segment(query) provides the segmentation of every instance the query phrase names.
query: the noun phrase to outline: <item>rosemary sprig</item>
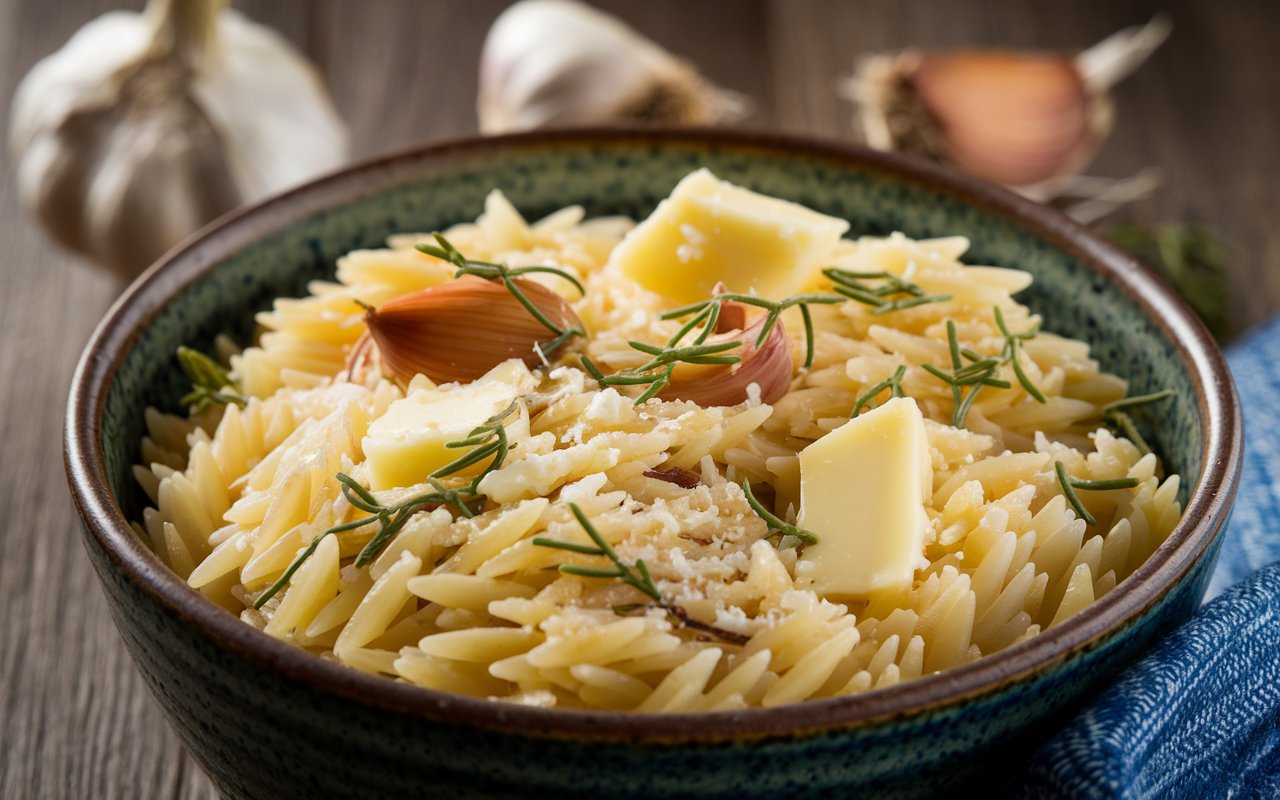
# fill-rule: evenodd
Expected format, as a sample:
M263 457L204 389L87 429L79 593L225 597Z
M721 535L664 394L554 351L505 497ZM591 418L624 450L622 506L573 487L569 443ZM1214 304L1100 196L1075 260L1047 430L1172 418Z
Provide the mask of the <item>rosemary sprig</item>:
M1141 407L1173 396L1173 390L1166 389L1158 392L1124 398L1105 405L1102 410L1103 418L1134 444L1144 455L1153 451L1139 431L1133 418L1128 412L1131 409L1146 411Z
M535 537L532 541L534 545L586 555L604 557L613 563L613 568L568 564L559 564L558 569L561 573L590 578L607 579L619 579L651 598L652 603L618 605L613 608L616 614L625 615L635 611L651 607L659 608L675 617L685 626L742 646L748 641L747 637L692 619L683 608L664 599L643 560L638 558L633 565L628 565L585 515L577 504L569 502L569 508L580 525L594 544L586 545L543 537Z
M505 408L471 431L466 439L445 443L447 448L474 447L472 451L434 471L427 480L433 489L390 505L382 503L370 492L347 474L340 472L335 475L349 504L369 515L327 529L314 539L303 552L299 554L277 580L254 601L253 608L259 609L288 584L298 569L313 555L321 540L330 535L358 529L377 522L379 530L356 557L354 565L360 567L372 562L394 535L400 531L413 515L428 508L450 505L460 516L471 517L476 513L471 504L483 499L477 488L484 477L502 465L510 449L503 423L518 408L519 400L515 399ZM445 487L440 480L491 456L491 462L467 484L457 487Z
M929 364L921 365L927 372L951 386L953 398L953 410L952 427L963 428L968 414L980 390L988 386L1007 389L1012 387L1011 383L995 377L1002 360L993 358L984 358L969 349L960 346L954 321L948 319L946 324L952 371L948 372ZM966 392L963 387L972 387Z
M508 440L505 428L505 421L519 408L520 400L516 397L504 409L493 415L471 431L465 439L446 443L445 448L452 449L471 447L475 449L433 472L429 478L436 479L446 477L492 456L492 460L477 474L468 487L468 491L473 494L477 493L480 482L490 473L502 466L511 447Z
M906 365L900 365L889 378L873 386L858 398L850 414L850 418L857 417L865 407L869 405L881 392L887 389L891 390L891 397L898 398L905 396L901 384L906 371Z
M1058 481L1065 497L1080 518L1084 520L1088 526L1097 526L1097 520L1086 508L1075 490L1100 491L1131 488L1138 486L1139 482L1136 478L1127 478L1108 480L1086 480L1074 478L1068 475L1063 461L1055 461L1055 470Z
M1005 340L1002 356L1006 363L1010 364L1018 381L1026 392L1041 404L1047 403L1047 398L1039 388L1035 386L1025 373L1020 363L1020 354L1023 341L1033 338L1038 334L1038 324L1034 325L1029 331L1015 334L1010 332L999 306L993 306L993 314L998 327Z
M230 378L227 371L213 359L191 348L180 346L177 351L177 358L183 371L193 383L192 390L178 401L183 406L191 406L194 414L198 415L214 405L223 405L233 403L242 408L246 406L248 400L240 394L240 390Z
M585 545L543 537L536 537L532 540L534 545L563 550L586 555L607 557L613 564L613 568L602 568L562 563L558 568L561 573L593 578L617 578L653 599L656 603L663 604L663 598L642 559L637 559L633 566L626 564L612 546L594 526L576 503L568 503L571 512L595 545Z
M754 496L748 480L744 479L741 484L744 495L752 510L766 522L771 532L776 531L783 534L778 544L778 549L782 550L798 547L801 543L814 544L818 542L818 536L812 532L786 522L771 512Z
M834 283L834 290L848 298L872 307L871 314L878 315L951 299L949 294L928 295L919 285L888 272L861 272L830 267L823 270L823 274Z
M821 294L805 294L793 296L777 302L751 295L735 293L722 293L711 298L666 312L659 317L665 320L676 319L691 314L706 314L710 308L718 308L722 302L737 302L765 309L767 313L755 344L757 348L764 344L784 310L797 306L801 313L805 332L806 354L803 366L807 369L812 365L814 354L814 330L809 304L836 304L845 302L845 298L839 295ZM675 342L695 323L693 319L677 336ZM703 329L703 336L714 327L714 320Z
M629 342L630 347L651 356L649 362L607 376L585 355L581 356L581 362L584 368L602 387L621 385L647 385L646 389L635 401L635 405L642 404L656 395L669 385L677 365L681 363L701 365L725 365L738 363L741 359L735 355L728 355L727 351L740 347L742 342L736 341L707 344L698 343L686 346L678 346L673 338L665 348L634 341Z
M585 331L577 326L565 327L554 322L524 294L514 280L517 276L534 273L552 274L569 282L584 296L585 288L573 275L560 268L541 265L511 268L499 263L468 259L441 234L437 232L432 234L438 245L417 244L417 250L445 261L456 267L454 278L470 275L489 280L501 281L510 294L540 323L557 336L539 347L544 357L552 354L574 336L585 336Z
M411 497L399 503L386 505L379 502L353 479L344 473L337 473L337 478L342 484L343 494L353 506L370 515L331 527L320 534L290 564L278 579L254 601L253 608L259 609L287 585L297 571L312 555L325 537L361 528L377 522L381 528L361 551L354 564L361 567L374 559L388 540L404 526L412 515L429 507L447 505L467 507L462 496L466 490L446 489L434 481L432 491ZM466 517L473 513L468 507Z

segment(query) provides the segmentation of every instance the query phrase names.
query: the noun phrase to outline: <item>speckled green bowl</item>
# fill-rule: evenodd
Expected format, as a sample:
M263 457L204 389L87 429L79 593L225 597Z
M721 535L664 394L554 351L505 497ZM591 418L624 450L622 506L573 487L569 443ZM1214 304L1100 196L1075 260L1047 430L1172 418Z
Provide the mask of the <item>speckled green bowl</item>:
M829 797L926 795L957 784L996 783L1014 770L1021 754L1143 650L1157 632L1189 616L1204 592L1239 475L1242 429L1234 389L1219 352L1185 306L1136 262L1065 218L996 188L936 168L844 146L748 134L593 131L461 141L417 149L359 165L224 219L171 253L112 308L85 351L74 380L66 429L66 460L71 490L84 522L84 541L106 591L117 626L157 699L191 752L228 797L539 796L580 797ZM532 218L574 202L595 214L646 215L683 175L703 165L727 179L850 220L853 234L966 235L973 243L969 261L1030 269L1037 281L1024 297L1052 330L1087 340L1104 367L1131 379L1133 392L1172 388L1176 393L1159 428L1146 433L1188 485L1186 518L1153 557L1100 602L1048 633L963 667L869 694L764 710L660 717L535 709L430 691L365 675L275 641L215 608L168 571L129 530L142 502L131 478L147 404L173 408L184 387L172 354L180 343L204 347L221 331L245 339L255 312L276 296L301 294L307 281L333 275L335 258L351 249L381 245L388 233L431 230L476 217L487 192L496 186Z

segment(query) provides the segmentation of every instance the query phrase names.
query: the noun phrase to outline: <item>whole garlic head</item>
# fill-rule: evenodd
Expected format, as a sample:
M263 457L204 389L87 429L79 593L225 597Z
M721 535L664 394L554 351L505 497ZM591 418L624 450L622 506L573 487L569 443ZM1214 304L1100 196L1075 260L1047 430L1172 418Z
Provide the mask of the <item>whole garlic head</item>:
M10 139L22 201L58 241L123 275L135 275L188 234L224 212L344 163L348 136L315 69L275 32L224 8L224 0L151 0L144 13L113 11L88 23L59 51L39 61L19 86L12 107Z
M629 121L703 125L737 120L749 112L749 103L742 95L719 88L700 76L690 64L673 56L614 17L573 0L521 0L503 12L490 29L482 51L477 112L482 133L495 133L544 127Z
M842 88L844 95L856 104L863 138L873 148L911 153L953 165L973 175L1001 183L1037 200L1049 199L1065 191L1093 157L1113 127L1114 115L1109 89L1141 65L1168 37L1171 28L1166 18L1158 16L1145 26L1122 30L1085 51L1074 54L973 50L931 52L914 50L863 58Z

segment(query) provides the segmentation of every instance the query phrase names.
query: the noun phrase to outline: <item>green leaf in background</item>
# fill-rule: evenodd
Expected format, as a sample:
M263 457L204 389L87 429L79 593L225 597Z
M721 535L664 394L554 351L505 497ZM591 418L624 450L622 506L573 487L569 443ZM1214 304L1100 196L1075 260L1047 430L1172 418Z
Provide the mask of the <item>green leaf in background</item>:
M1234 332L1230 317L1230 286L1227 265L1230 253L1226 245L1203 225L1172 223L1148 227L1127 223L1111 227L1105 234L1117 244L1154 268L1169 281L1201 318L1217 340L1222 343L1231 338Z

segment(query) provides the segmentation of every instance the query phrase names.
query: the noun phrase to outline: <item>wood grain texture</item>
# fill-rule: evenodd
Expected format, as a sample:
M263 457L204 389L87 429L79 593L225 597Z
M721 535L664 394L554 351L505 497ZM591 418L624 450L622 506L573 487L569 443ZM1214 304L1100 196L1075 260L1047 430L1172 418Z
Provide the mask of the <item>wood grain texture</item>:
M1102 3L959 2L800 0L602 0L601 5L628 20L670 49L696 59L710 78L755 98L757 112L746 124L851 139L850 106L833 91L858 54L913 45L940 47L983 44L1075 49L1168 8L1176 35L1142 71L1118 90L1119 123L1090 172L1118 177L1152 164L1164 170L1165 186L1134 210L1142 221L1197 219L1211 224L1233 247L1234 310L1243 327L1280 311L1280 227L1272 221L1280 195L1280 55L1272 40L1280 25L1280 6L1270 3L1118 0ZM185 753L154 706L118 638L80 545L59 459L62 418L70 373L92 326L119 290L118 284L50 245L20 210L11 180L13 164L0 156L0 247L7 290L0 294L0 384L6 388L0 416L6 449L0 468L7 491L0 495L0 582L6 602L0 624L0 797L214 797L214 790ZM477 57L487 27L506 4L500 0L379 0L245 0L236 6L278 30L319 64L352 131L356 156L473 131ZM59 47L82 23L115 5L112 0L0 1L0 96L7 102L19 80L39 57Z

